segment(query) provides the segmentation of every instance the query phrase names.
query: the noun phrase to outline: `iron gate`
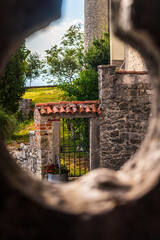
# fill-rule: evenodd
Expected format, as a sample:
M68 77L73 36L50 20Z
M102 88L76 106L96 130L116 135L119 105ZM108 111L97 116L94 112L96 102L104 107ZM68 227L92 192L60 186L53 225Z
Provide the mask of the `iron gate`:
M69 170L69 176L73 177L77 177L85 174L90 171L89 170L89 119L87 118L79 118L71 119L73 118L70 118L66 119L61 119L61 144L60 149L61 151L60 156L61 164L65 164L66 165L68 170Z

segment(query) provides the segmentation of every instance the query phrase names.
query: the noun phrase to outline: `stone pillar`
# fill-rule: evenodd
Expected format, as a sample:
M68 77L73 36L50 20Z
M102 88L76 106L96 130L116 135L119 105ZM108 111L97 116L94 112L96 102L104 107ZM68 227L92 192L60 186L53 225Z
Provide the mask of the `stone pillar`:
M101 102L101 106L102 112L100 116L99 115L100 133L100 165L101 167L105 167L113 169L115 169L116 163L114 163L114 159L113 155L114 147L115 143L110 143L110 138L111 130L114 129L113 125L115 122L115 115L112 113L116 113L118 110L117 104L113 102L113 99L115 99L114 86L116 73L115 72L115 66L99 66L98 70L99 76L99 95ZM111 107L110 101L111 102L113 106Z
M101 167L105 167L117 170L135 153L143 139L148 128L148 119L150 114L151 98L151 88L150 84L148 80L148 76L146 72L128 72L120 71L122 72L115 71L115 66L99 66L99 87L102 113L99 117L100 127L100 163Z
M59 121L55 122L53 122L52 129L53 137L52 135L53 139L53 161L56 165L57 161L56 163L57 160L57 157L60 158L60 130L61 122Z
M94 36L99 37L101 37L102 33L107 30L108 30L109 22L109 9L109 1L107 0L98 0L100 1L94 0L85 0L84 7L84 15L85 19L84 24L84 31L85 45L85 49L87 49L90 43L93 41L94 37Z
M99 154L99 120L96 116L95 118L90 118L90 170L92 170L100 167Z
M41 178L45 175L45 171L47 166L52 163L55 162L55 155L60 153L59 152L57 146L59 144L60 120L56 120L53 116L54 115L40 115L38 109L35 109L34 115L35 129L35 143L38 150L37 169L37 170L36 174Z
M24 119L29 116L31 115L32 111L32 99L26 99L22 98L19 102L19 109L22 114L22 116Z
M35 131L29 131L29 142L31 147L34 147L35 145Z

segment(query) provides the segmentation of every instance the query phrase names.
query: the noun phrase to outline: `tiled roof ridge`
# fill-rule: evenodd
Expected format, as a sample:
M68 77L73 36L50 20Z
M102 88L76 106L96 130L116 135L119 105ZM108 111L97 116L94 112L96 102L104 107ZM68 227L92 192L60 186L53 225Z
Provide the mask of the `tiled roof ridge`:
M61 102L43 103L39 103L35 104L36 107L39 111L41 115L60 114L73 114L73 115L77 113L78 114L93 114L97 113L98 115L101 114L101 110L99 106L100 102L101 101L61 101Z
M92 101L86 100L88 101L65 101L55 102L41 103L36 103L35 105L36 107L47 106L57 105L66 104L64 105L69 104L100 104L100 101L98 100L95 101L91 100Z

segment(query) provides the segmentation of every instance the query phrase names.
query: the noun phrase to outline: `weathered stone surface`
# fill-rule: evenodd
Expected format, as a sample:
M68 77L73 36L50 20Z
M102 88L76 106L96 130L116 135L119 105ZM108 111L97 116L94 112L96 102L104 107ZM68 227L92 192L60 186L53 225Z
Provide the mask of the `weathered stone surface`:
M32 103L32 99L26 99L22 98L19 102L19 109L22 114L23 119L27 119L26 118L31 116L33 114Z
M130 72L116 72L114 66L99 66L99 87L101 103L102 113L99 117L100 127L100 166L109 168L117 170L134 154L143 140L148 128L148 120L150 115L151 101L151 85L149 82L149 78L147 73L137 72L138 73ZM109 145L109 148L105 147Z
M39 174L40 178L44 177L46 174L45 170L47 165L51 164L51 163L55 162L55 158L60 155L60 120L56 120L54 115L40 115L39 111L36 108L34 112L35 133L35 144L37 151L38 155L37 156L38 161L37 162L37 169L42 169L41 174Z
M142 71L146 70L146 67L144 61L139 53L129 45L126 44L125 47L125 70L128 71Z
M22 143L19 149L12 147L8 148L9 151L12 156L18 165L26 172L30 174L34 173L34 175L39 177L41 174L41 167L38 163L38 155L37 148L33 146L27 145L26 145Z
M84 3L85 20L84 27L85 46L86 50L87 49L89 45L93 40L95 36L97 37L101 37L103 33L107 30L108 30L109 23L108 8L108 4L109 0L98 0L100 1L94 0L85 0Z

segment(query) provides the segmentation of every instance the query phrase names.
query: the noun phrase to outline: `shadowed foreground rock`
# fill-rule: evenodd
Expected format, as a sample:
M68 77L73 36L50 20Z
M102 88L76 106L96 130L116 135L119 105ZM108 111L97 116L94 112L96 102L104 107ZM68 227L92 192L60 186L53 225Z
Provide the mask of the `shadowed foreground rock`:
M0 147L0 187L1 191L0 206L0 239L32 239L36 240L41 239L96 240L160 240L160 186L159 182L160 168L160 81L159 75L160 51L160 34L159 30L160 14L160 4L159 0L130 0L113 1L115 31L117 35L138 49L145 58L146 62L151 74L152 83L155 90L154 97L153 117L150 126L150 131L135 158L127 163L120 171L115 172L105 169L101 169L94 171L75 182L64 185L43 183L39 182L24 174L11 158L1 142ZM22 40L30 33L60 16L60 11L61 1L45 0L24 0L22 6L20 1L16 0L6 0L1 3L0 12L1 19L0 66L3 67L9 56Z

